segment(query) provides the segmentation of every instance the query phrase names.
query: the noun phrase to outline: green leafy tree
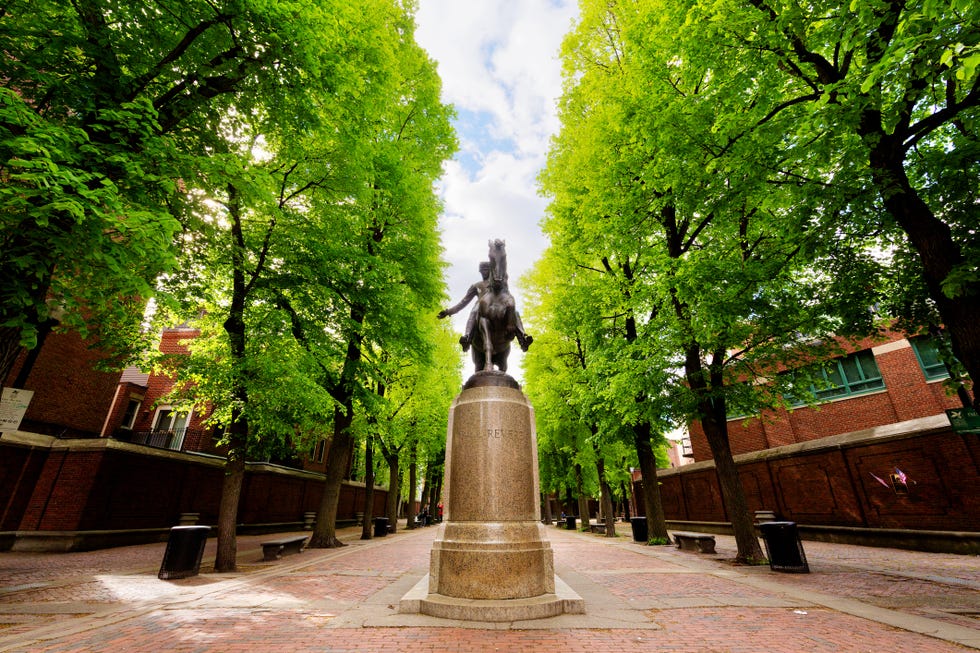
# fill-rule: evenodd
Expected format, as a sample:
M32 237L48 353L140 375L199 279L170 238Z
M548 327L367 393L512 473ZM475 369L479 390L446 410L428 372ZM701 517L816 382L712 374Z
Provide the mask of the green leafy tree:
M188 222L197 226L185 237L184 266L166 282L171 300L186 312L196 307L223 327L210 333L225 350L215 359L214 393L227 395L228 470L219 519L219 570L234 570L234 524L245 459L262 439L320 433L311 423L329 424L333 432L327 459L327 480L313 545L335 545L336 502L354 443L355 407L365 403L375 382L366 371L362 354L367 350L403 349L419 339L419 329L411 317L419 305L431 305L439 289L433 178L454 144L432 64L413 42L409 9L383 0L368 0L329 12L290 15L318 35L303 39L306 73L287 94L263 90L226 114L220 127L224 145L188 184L201 206L220 206L218 212L189 214ZM263 383L277 374L277 360L260 353L291 351L280 363L296 362L297 374L283 374L279 388ZM268 429L269 414L293 413L289 428ZM256 400L279 397L279 404Z
M980 32L980 7L969 1L935 2L834 3L809 10L793 2L752 0L721 3L693 2L679 8L673 27L689 59L714 57L716 71L728 76L718 64L737 60L744 72L726 82L732 89L769 88L767 95L754 94L751 110L758 131L781 130L781 147L794 155L803 170L818 170L825 182L822 198L848 195L855 210L880 211L882 220L865 223L865 239L877 228L906 240L907 250L914 253L925 288L949 337L953 353L974 381L980 376L980 279L978 272L976 181L980 168L980 85L978 39ZM829 226L828 235L855 226L851 213L841 213ZM714 127L731 116L724 111Z
M313 114L318 105L303 102L315 81L328 80L331 96L347 95L365 84L356 50L355 35L363 35L360 4L299 2L282 3L247 2L215 4L201 0L145 3L109 0L81 3L46 0L5 3L0 18L0 45L5 53L1 70L5 83L0 98L0 245L0 378L6 377L20 347L33 348L54 323L98 336L124 357L134 346L125 339L106 341L107 333L135 333L141 312L132 306L151 294L157 275L175 265L174 253L183 243L174 240L185 203L184 183L209 165L209 156L225 151L223 123L231 111L242 117L261 104L268 112L288 106L297 121Z
M628 467L621 454L611 455L624 438L632 435L633 429L623 426L622 418L595 388L606 380L595 371L602 354L599 339L586 332L600 320L595 311L595 296L590 296L591 304L587 305L585 291L573 298L575 286L567 286L554 273L562 262L549 251L528 277L532 297L527 314L539 334L535 351L524 358L528 374L527 390L539 418L539 463L557 453L566 453L560 457L595 469L602 515L607 523L606 536L615 536L611 480ZM579 491L581 485L578 478L570 479L565 473L560 480ZM545 487L555 484L555 480L545 476ZM616 465L607 468L607 459L616 460ZM574 325L572 329L562 328L562 325ZM587 507L582 519L587 519ZM566 470L572 466L566 461Z
M562 104L562 133L556 138L542 182L553 199L545 226L556 249L577 268L572 282L588 289L591 305L624 323L633 352L610 360L610 380L602 388L633 387L633 396L677 423L699 419L708 438L742 561L763 558L730 450L726 421L729 403L741 410L780 400L764 385L749 384L787 364L793 345L809 344L814 338L871 329L869 288L862 286L855 271L875 272L865 243L828 241L821 229L849 209L852 196L809 198L824 185L816 171L799 167L797 152L780 147L781 130L757 130L758 123L776 123L778 118L745 110L744 104L772 92L768 86L751 87L745 67L696 42L674 38L683 25L684 9L634 4L590 3L583 7L582 22L567 41L564 52L568 82Z
M339 490L353 441L346 428L352 418L356 397L364 394L365 370L361 359L366 347L390 350L389 342L400 341L415 349L424 347L424 329L419 314L436 304L441 290L437 224L438 208L432 184L441 172L442 161L453 153L456 144L449 122L451 110L439 101L440 84L433 63L414 41L411 14L392 17L392 24L403 39L393 51L389 71L392 75L391 93L379 107L375 119L362 127L368 139L370 167L365 168L361 186L366 190L365 203L356 207L359 222L339 254L346 258L353 274L345 275L348 285L338 285L336 294L346 307L346 318L336 331L345 335L346 345L339 376L331 384L331 392L338 406L334 419L334 433L327 459L326 486L310 546L338 546L334 531Z
M393 356L387 352L378 358L372 375L383 378L383 393L377 393L372 405L364 408L369 412L369 421L376 424L377 443L388 469L388 493L385 514L389 521L389 526L397 530L398 508L403 482L401 453L421 444L422 450L434 452L430 459L436 466L443 462L449 405L459 385L459 370L461 363L455 351L455 339L447 326L438 324L432 316L434 312L430 310L416 315L426 333L422 344ZM408 528L413 528L413 515L409 514Z

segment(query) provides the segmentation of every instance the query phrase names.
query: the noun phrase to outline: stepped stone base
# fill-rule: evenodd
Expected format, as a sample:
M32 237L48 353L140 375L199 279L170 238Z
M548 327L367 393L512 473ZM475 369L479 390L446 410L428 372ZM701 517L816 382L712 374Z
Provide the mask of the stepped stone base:
M567 614L585 614L585 601L559 577L554 577L555 592L528 598L506 599L470 599L446 596L429 592L430 577L426 574L399 602L399 614L423 614L440 618L464 621L501 622L532 620Z

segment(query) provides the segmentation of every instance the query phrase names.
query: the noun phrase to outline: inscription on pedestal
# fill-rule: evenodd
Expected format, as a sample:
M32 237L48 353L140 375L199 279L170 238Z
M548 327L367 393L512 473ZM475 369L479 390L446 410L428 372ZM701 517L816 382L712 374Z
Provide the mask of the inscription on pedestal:
M538 508L537 495L533 489L536 485L536 445L531 429L532 413L522 393L508 388L491 387L466 390L455 406L450 445L447 450L448 521L488 521L495 522L536 520Z

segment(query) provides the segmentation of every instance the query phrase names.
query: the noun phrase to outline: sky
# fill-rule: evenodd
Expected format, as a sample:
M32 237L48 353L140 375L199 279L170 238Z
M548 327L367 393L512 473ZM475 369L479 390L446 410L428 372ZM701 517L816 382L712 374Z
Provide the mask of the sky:
M437 189L444 203L440 224L451 306L461 299L471 284L479 280L478 263L487 259L489 238L506 240L508 275L519 313L524 304L519 279L531 268L548 244L539 227L548 201L539 195L536 177L545 162L550 136L559 130L556 108L561 86L559 48L577 13L576 0L419 0L416 39L437 63L443 87L443 101L455 106L459 152L446 165ZM508 373L522 381L521 352L515 341L512 345ZM453 317L455 330L462 334L470 307ZM468 377L474 370L469 358L463 374Z

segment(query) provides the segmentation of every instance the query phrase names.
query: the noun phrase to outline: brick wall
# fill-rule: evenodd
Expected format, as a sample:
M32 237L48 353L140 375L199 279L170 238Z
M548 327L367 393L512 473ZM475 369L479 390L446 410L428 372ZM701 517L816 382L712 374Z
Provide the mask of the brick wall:
M980 437L957 434L947 428L934 427L920 434L908 433L881 434L871 430L811 442L795 451L774 450L735 457L750 511L774 510L781 518L803 524L922 530L980 531ZM705 462L658 472L665 512L669 520L718 522L727 520L713 463ZM891 478L898 468L909 478L908 492L896 491ZM931 418L930 424L940 423L943 418ZM885 487L876 477L886 481Z
M38 447L22 446L18 447L0 447L0 531L13 531L19 528L30 501L39 482L50 452L47 447Z
M6 434L0 442L0 530L77 531L164 528L176 525L182 512L200 513L200 523L216 525L223 477L223 460L210 457L153 449L109 439L60 441L48 436L23 434L13 437ZM323 475L264 464L249 464L239 507L239 523L247 525L303 521L303 513L317 511L322 495ZM346 482L342 488L337 519L352 519L363 510L364 485ZM382 515L387 491L376 487L374 494L374 515Z

